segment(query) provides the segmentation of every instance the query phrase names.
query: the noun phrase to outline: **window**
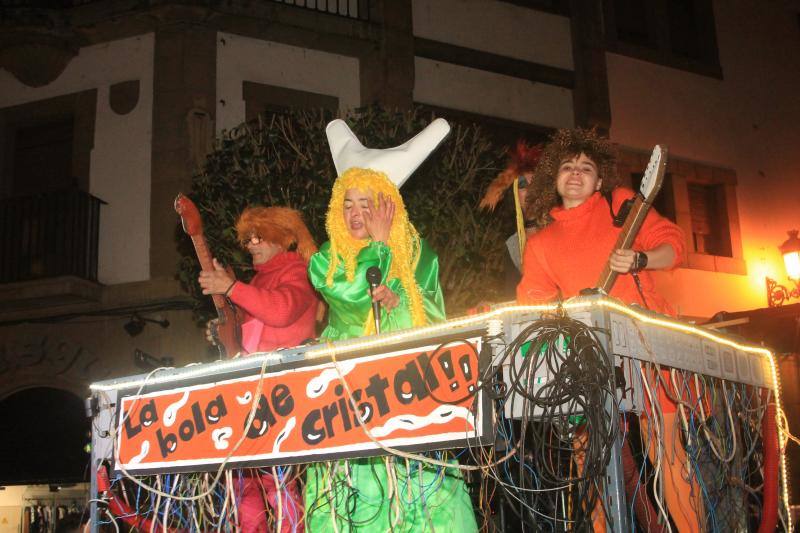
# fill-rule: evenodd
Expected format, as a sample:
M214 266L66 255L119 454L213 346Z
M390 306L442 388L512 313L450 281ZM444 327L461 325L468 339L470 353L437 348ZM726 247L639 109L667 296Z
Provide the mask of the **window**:
M692 234L692 243L694 252L703 254L732 257L732 252L730 242L729 222L724 207L724 186L720 184L709 184L687 183Z
M653 18L649 11L649 7L646 3L639 0L613 0L613 12L615 15L615 22L616 36L619 41L633 45L655 49L657 46L654 33L649 29L649 21Z
M515 146L518 140L523 139L527 142L535 144L546 143L553 132L553 128L475 113L427 104L415 102L414 105L426 112L430 112L451 122L462 122L466 124L478 124L483 131L487 133L497 145L509 147Z
M3 223L0 227L0 284L63 276L73 276L92 281L97 279L100 200L87 193L94 136L96 101L96 90L90 90L0 109L0 212L3 216Z
M72 116L54 119L22 127L16 130L12 157L13 167L11 189L14 196L68 189L76 183L72 176L72 162L74 121Z
M85 91L0 109L0 198L36 194L68 189L88 190L91 155L94 143L94 134L96 102L96 90Z
M334 112L338 111L339 103L338 97L333 96L247 81L243 81L243 95L245 103L245 115L246 121L254 120L260 113L278 113L294 108L319 109L319 108Z
M743 260L735 191L736 185L736 176L733 170L680 160L670 156L661 191L654 202L654 207L659 213L675 222L684 232L686 239L687 260L684 266L695 269L746 275L746 268ZM650 154L631 150L621 150L618 165L620 176L629 178L631 187L637 189L642 179Z
M606 45L609 51L664 65L718 78L722 77L717 46L713 10L711 0L604 0Z
M569 5L569 0L502 0L508 3L522 7L529 8L561 15L568 16L570 12Z

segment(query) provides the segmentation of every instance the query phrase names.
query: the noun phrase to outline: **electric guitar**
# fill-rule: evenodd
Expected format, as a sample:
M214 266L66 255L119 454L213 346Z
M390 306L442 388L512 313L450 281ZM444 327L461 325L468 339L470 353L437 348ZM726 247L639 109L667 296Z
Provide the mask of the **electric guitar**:
M241 346L241 326L236 308L222 295L215 294L211 296L218 315L217 325L213 333L218 341L217 345L221 358L232 357L243 350ZM193 202L187 197L179 193L174 202L174 208L181 218L183 230L191 239L202 270L207 271L214 271L212 256L207 245L203 230L202 221L199 211ZM233 276L232 270L228 267L227 272Z
M618 249L630 249L636 237L655 198L662 187L667 158L667 148L656 144L642 180L639 190L634 197L633 201L620 233L612 251ZM619 273L612 271L607 261L596 286L599 291L606 294L610 293Z

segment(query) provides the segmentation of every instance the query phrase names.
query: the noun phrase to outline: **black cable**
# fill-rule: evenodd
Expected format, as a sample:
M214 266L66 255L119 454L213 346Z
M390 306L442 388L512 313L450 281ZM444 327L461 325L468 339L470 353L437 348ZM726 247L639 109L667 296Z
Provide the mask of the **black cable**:
M650 308L646 301L641 283L638 273L639 272L631 271L631 274L633 278L638 292L642 300L643 305L646 309L650 309Z
M618 420L607 412L607 402L615 402L614 366L596 336L598 330L561 314L551 317L545 317L528 325L510 342L496 363L507 365L509 377L502 403L508 404L512 413L520 414L518 442L519 451L512 461L516 466L508 483L500 485L509 499L519 503L511 510L519 519L522 530L555 531L591 529L591 514L604 487L605 471L617 433ZM575 440L581 433L585 435L583 471L579 475L573 462ZM499 424L505 424L503 410L498 410ZM583 413L579 419L572 414L577 412Z

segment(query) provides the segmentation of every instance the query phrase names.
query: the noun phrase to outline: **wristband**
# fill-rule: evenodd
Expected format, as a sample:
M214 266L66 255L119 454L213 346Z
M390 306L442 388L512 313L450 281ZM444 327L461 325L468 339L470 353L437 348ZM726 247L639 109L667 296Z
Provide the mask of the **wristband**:
M225 298L226 297L229 297L229 294L236 282L236 280L234 280L224 293Z
M631 272L635 273L639 272L647 267L648 261L648 257L645 252L635 252L634 262L631 268Z

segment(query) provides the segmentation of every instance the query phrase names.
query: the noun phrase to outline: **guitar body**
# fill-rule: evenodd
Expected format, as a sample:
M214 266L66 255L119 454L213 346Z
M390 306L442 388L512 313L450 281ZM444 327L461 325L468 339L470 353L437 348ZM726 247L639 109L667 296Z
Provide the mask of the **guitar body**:
M613 250L622 249L630 249L634 242L650 208L662 185L667 161L667 148L657 145L654 149L644 174L640 188L636 195L613 249L609 253L609 257ZM605 266L600 276L596 286L599 291L605 294L609 294L619 274L611 269L607 261Z
M211 296L217 312L218 318L215 334L218 340L218 346L221 358L232 357L243 350L241 346L241 323L235 307L223 295L216 294ZM199 211L193 202L187 197L179 193L174 202L174 208L181 218L183 230L191 239L202 270L207 271L214 271L213 257L208 248L203 232L202 222ZM233 272L229 267L228 272L233 278Z
M230 358L243 351L241 344L241 325L238 314L232 305L228 304L221 308L217 307L218 320L215 333L218 342L217 346L220 352L220 358Z

